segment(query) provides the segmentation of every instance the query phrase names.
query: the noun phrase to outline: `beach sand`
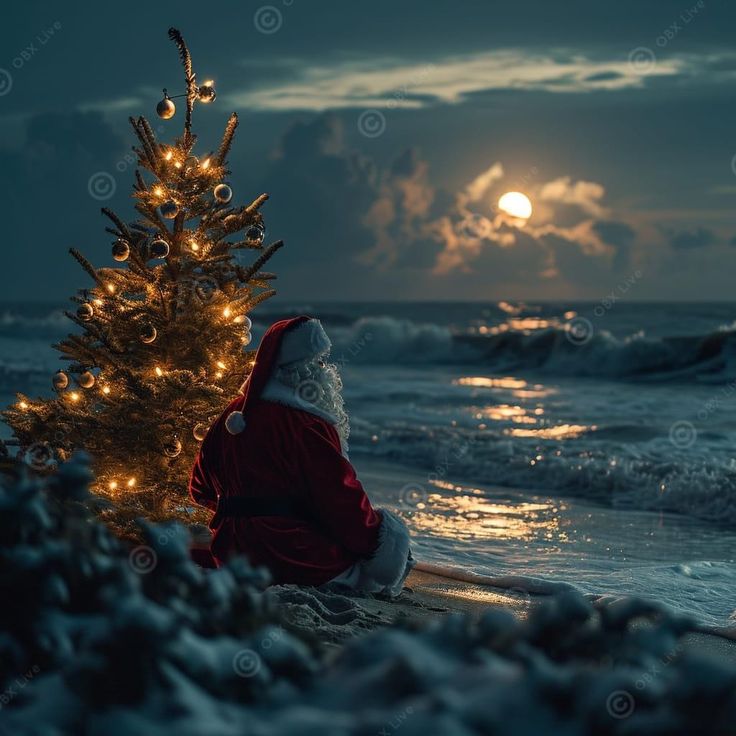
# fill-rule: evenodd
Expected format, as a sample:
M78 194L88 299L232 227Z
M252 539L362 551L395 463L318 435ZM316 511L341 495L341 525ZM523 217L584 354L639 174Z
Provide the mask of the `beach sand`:
M508 591L487 586L463 582L425 571L413 571L408 578L404 592L398 598L391 600L345 593L334 589L319 590L292 586L276 586L270 590L278 600L286 620L291 626L316 639L328 648L337 648L348 639L378 628L398 623L414 626L426 625L440 617L455 614L468 614L472 617L478 617L491 608L504 608L519 618L525 619L532 609L544 600L545 596L534 596L518 591ZM688 634L682 640L685 649L701 654L710 654L736 664L736 643L733 632L722 631L720 636L699 631Z

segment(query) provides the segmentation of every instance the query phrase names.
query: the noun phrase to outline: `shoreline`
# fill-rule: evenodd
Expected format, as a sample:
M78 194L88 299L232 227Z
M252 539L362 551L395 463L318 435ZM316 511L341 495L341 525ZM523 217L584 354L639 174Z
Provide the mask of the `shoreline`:
M426 626L452 615L467 615L476 620L489 611L503 609L522 621L526 620L535 607L550 596L529 594L519 590L507 590L477 583L464 582L423 570L413 570L407 579L405 589L399 597L392 600L370 596L360 596L338 588L310 589L294 586L276 586L272 589L284 613L286 621L295 628L313 637L328 649L341 647L346 642L369 632L403 623L413 628ZM736 642L732 634L701 630L687 633L682 640L685 651L714 656L736 665Z

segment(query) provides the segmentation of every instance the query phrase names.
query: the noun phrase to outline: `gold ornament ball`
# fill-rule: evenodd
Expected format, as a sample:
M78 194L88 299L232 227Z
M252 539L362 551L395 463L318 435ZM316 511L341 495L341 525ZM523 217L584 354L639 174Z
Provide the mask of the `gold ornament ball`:
M156 105L156 112L159 117L166 120L171 118L175 115L176 107L173 101L169 97L165 97Z
M169 244L163 239L158 238L153 240L150 246L150 254L151 258L160 259L166 258L169 254L170 250Z
M140 335L140 338L143 343L148 344L152 343L156 340L157 336L157 330L155 326L149 324L144 327Z
M216 186L213 193L215 199L218 203L225 204L229 203L231 201L233 194L231 187L227 184L221 183Z
M94 314L94 310L91 304L86 303L81 305L77 310L77 315L80 320L85 321L89 321L93 318Z
M115 260L121 262L125 261L128 259L130 252L130 247L127 241L120 239L113 244L112 251L112 255Z
M204 84L198 87L198 97L199 101L205 104L208 104L212 102L216 99L216 91L213 84Z
M62 390L66 388L69 383L69 379L66 373L60 370L54 374L52 381L53 387L57 390Z
M179 211L179 207L174 201L169 201L162 204L159 209L162 216L167 219L174 219L177 215Z
M164 451L167 456L171 458L175 458L181 453L182 449L182 444L177 438L173 438L164 444Z
M202 423L199 423L194 426L193 430L193 434L194 438L198 441L203 441L207 434L209 429L208 426Z
M78 377L77 381L80 387L87 389L91 388L95 382L95 376L90 371L86 371Z

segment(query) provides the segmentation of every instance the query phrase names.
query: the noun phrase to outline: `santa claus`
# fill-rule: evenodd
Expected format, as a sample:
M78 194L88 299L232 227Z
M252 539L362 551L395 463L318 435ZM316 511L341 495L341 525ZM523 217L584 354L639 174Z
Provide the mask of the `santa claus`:
M388 510L373 508L347 456L349 424L342 397L342 386L337 366L325 362L332 344L319 321L303 316L274 323L266 332L260 344L252 372L240 392L212 426L201 447L191 474L190 493L195 502L215 512L210 525L213 535L210 550L218 566L234 554L245 554L253 564L267 567L275 584L292 583L308 585L339 583L358 590L397 595L413 564L407 530L402 521Z

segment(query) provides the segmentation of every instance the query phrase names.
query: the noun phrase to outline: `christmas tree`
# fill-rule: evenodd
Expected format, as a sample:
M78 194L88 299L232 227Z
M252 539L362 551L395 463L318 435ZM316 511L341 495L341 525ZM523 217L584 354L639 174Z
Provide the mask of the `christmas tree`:
M40 471L50 470L78 449L85 449L93 458L96 479L93 490L113 501L109 513L118 523L141 515L155 519L188 515L187 486L191 464L209 425L245 380L256 353L244 350L251 340L249 311L276 292L268 286L275 275L260 270L283 242L264 247L264 224L259 209L269 196L264 193L247 206L233 207L226 161L238 122L235 112L229 118L218 150L198 158L193 154L197 137L191 132L193 106L213 102L217 96L212 81L198 85L188 48L177 29L168 32L178 48L186 79L184 132L170 145L159 143L145 117L130 120L140 145L133 148L138 157L133 196L139 219L129 225L108 208L101 209L112 223L105 230L114 236L111 256L123 266L97 268L73 247L70 252L92 279L92 285L74 295L75 309L65 314L82 329L54 346L69 364L53 376L54 398L33 400L22 394L3 414L13 430L25 459ZM165 90L156 110L160 118L169 119L175 115L175 104ZM254 250L251 265L241 265L239 257Z

